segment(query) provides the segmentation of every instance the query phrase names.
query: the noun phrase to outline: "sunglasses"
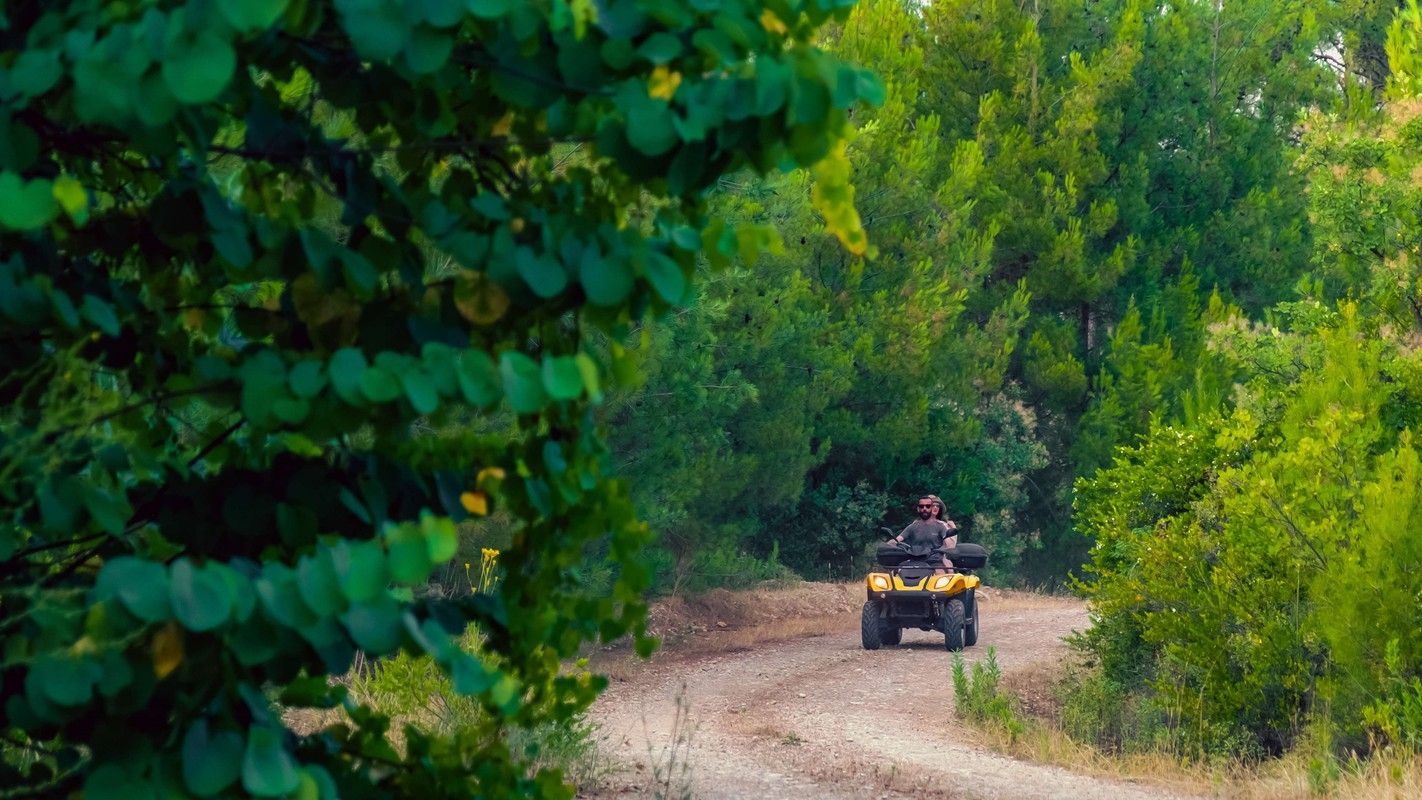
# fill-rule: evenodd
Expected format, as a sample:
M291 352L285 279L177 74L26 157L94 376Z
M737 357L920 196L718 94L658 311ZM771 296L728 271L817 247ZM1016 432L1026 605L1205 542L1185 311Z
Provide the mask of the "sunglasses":
M920 504L916 507L919 509L928 509L933 507L932 504Z

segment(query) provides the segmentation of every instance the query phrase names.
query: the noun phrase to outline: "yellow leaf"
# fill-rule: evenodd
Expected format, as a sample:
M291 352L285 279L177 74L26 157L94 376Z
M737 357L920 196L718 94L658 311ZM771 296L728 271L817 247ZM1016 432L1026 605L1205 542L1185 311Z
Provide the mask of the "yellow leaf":
M658 65L649 78L649 95L654 98L671 100L683 79L680 72L670 70L664 65Z
M510 135L514 118L513 111L508 112L495 123L490 131L491 136L496 137L506 137Z
M769 8L765 8L762 12L760 17L760 21L764 29L771 34L782 35L786 33L788 29L785 23Z
M854 205L854 188L850 180L851 165L847 153L847 139L841 138L832 148L827 156L811 168L814 184L811 197L812 205L823 217L826 229L838 238L847 251L855 255L864 255L868 249L868 241L857 210Z
M184 648L182 631L175 623L169 622L155 634L150 645L150 649L154 672L159 680L164 679L180 665L184 658Z
M485 478L491 478L495 480L504 480L506 473L501 467L487 467L480 470L477 474L475 483L482 484Z
M508 309L510 301L502 287L481 272L464 270L456 277L453 296L455 306L462 317L477 325L489 325L501 318Z
M87 219L88 197L82 184L71 176L60 176L52 183L52 194L54 198L71 218L78 220Z
M461 504L468 513L480 516L484 516L488 514L488 503L487 496L482 492L463 492L460 497Z

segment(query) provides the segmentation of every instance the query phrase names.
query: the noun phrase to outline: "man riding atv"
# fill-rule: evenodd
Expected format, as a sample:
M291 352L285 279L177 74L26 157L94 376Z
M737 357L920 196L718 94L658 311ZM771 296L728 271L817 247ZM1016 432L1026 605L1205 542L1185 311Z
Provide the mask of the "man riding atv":
M971 573L986 565L987 553L977 544L957 544L956 527L941 519L942 502L929 494L918 501L916 509L919 518L877 549L875 566L866 578L867 596L861 619L862 642L865 649L876 650L885 644L896 645L901 641L902 629L941 630L947 650L955 651L977 643L979 625L976 590L981 581Z
M957 538L954 534L958 527L955 522L943 519L943 502L933 495L925 495L918 500L916 507L918 519L908 525L900 534L889 540L886 544L893 545L902 543L912 548L951 548L956 546ZM952 571L952 564L945 554L942 558L942 565L946 571Z

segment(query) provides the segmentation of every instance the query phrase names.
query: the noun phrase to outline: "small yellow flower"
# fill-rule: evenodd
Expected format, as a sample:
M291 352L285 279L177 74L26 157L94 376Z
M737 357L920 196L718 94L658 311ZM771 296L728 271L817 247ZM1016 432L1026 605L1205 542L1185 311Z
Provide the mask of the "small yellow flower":
M784 22L771 9L767 8L762 11L760 19L761 24L766 31L772 34L784 35L788 29Z
M664 65L658 65L653 71L649 79L649 85L648 92L651 97L667 100L671 100L682 80L680 72L670 70Z

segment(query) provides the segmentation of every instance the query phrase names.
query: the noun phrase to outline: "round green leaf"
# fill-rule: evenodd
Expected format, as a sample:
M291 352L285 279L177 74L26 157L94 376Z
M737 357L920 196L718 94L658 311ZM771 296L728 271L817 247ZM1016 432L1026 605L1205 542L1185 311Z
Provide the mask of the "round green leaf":
M105 563L101 569L96 582L96 597L102 601L116 596L134 616L145 622L156 622L168 619L172 614L169 591L169 574L162 564L130 556L121 556Z
M288 378L291 390L297 397L309 399L317 395L326 384L326 378L323 371L324 365L316 361L302 361L293 366Z
M231 587L221 574L207 568L196 567L190 559L183 557L174 562L170 570L170 594L174 615L186 629L197 632L211 630L223 624L229 619L232 609Z
M517 413L525 414L538 412L545 406L547 399L543 386L540 366L525 354L515 351L509 351L502 354L500 360L500 373L510 404Z
M576 359L571 356L545 357L542 368L544 389L556 400L573 400L581 395L583 388L583 378Z
M228 731L210 732L207 720L201 719L189 727L182 746L182 770L184 782L189 790L200 797L214 796L236 782L241 771L244 743L242 737L236 732Z
M44 93L54 86L63 74L58 50L24 50L15 60L8 72L11 89L21 95L29 97L34 97Z
M405 59L411 71L417 74L428 74L437 71L447 63L453 48L454 40L449 34L424 26L419 26L415 29L405 50Z
M458 546L458 538L454 523L450 518L434 515L426 512L421 515L421 531L425 538L428 552L432 563L438 565L447 562L457 554Z
M627 120L626 137L633 148L648 156L660 156L671 150L678 140L672 120L672 114L666 101L645 96L639 97L627 110Z
M289 0L218 0L217 5L222 14L235 29L245 32L269 28L286 10Z
M160 71L147 74L140 82L139 87L143 101L133 109L141 122L151 127L159 127L167 124L177 112L178 102L164 80Z
M675 35L664 32L659 32L649 37L638 49L637 53L651 63L660 65L668 63L681 54L683 48L681 40Z
M132 510L122 489L108 489L85 481L82 486L83 502L94 521L99 527L113 535L120 535L126 527L128 520L132 515Z
M595 246L589 246L584 250L579 263L579 279L590 302L597 306L612 307L620 305L632 290L634 283L633 273L626 263L614 258L604 258Z
M382 595L390 581L384 552L377 542L369 541L354 543L342 541L332 548L332 562L342 591L352 603L366 603Z
M60 706L80 706L89 701L93 693L94 684L103 675L98 665L86 659L68 656L53 655L40 657L30 666L38 675L40 688L48 700Z
M255 581L258 597L267 616L288 627L300 628L314 624L318 618L307 606L301 596L294 570L279 562L267 562L263 568L263 575Z
M373 61L386 61L400 53L405 47L410 36L410 27L400 3L392 0L336 0L335 5L341 14L341 23L361 57Z
M404 629L401 618L401 607L389 594L382 593L371 602L352 605L341 618L356 645L362 650L372 655L381 655L395 651L404 641Z
M209 562L208 569L219 575L227 584L229 596L233 599L231 617L234 622L241 623L248 619L255 607L257 599L252 580L246 575L225 564L218 562Z
M281 397L273 400L270 407L272 413L277 419L290 425L299 425L306 419L310 412L310 405L306 400L298 398Z
M230 42L213 32L205 32L190 40L180 42L169 49L161 70L164 81L176 99L185 104L195 105L209 102L221 94L232 78L236 65L236 56Z
M241 771L242 785L250 794L260 797L278 797L295 791L299 783L297 766L294 758L283 745L281 731L266 727L253 727L249 733Z
M79 524L79 512L82 507L82 494L86 484L73 475L63 476L56 475L40 484L36 494L44 529L56 533L70 533Z
M85 294L79 310L82 316L97 327L104 333L110 336L118 336L120 332L120 325L113 307L107 302L92 294Z
M519 274L537 296L544 298L550 298L558 295L566 288L568 276L556 259L548 254L537 254L530 248L520 247L516 255L516 266Z
M399 375L400 383L413 409L418 413L423 415L432 414L439 406L439 396L433 377L422 369L408 369Z
M432 569L432 563L425 538L414 527L406 525L395 529L387 540L388 554L391 576L396 583L414 585L427 581Z
M153 800L156 796L152 784L147 780L129 771L134 765L125 761L123 765L115 764L104 764L93 769L85 780L83 794L84 800Z
M332 558L328 550L320 549L311 555L303 556L298 563L298 588L303 600L309 608L317 614L323 616L334 614L345 608L346 602Z
M515 0L465 0L465 6L473 15L485 19L496 19L505 15L514 7Z
M334 352L329 365L329 373L333 389L342 400L351 405L361 407L368 403L361 389L362 378L368 366L366 359L360 350L348 347Z
M649 281L661 297L669 303L680 303L684 297L686 290L686 278L679 265L672 259L660 251L650 250L642 260L642 266Z
M489 355L481 350L468 349L461 353L456 364L456 375L460 391L467 402L478 407L488 407L497 402L501 394L501 381L500 372Z
M88 195L83 185L77 180L69 176L61 176L54 181L52 188L52 195L66 213L77 222L81 223L87 219L88 203Z
M42 227L57 215L59 208L53 196L51 181L42 179L25 181L18 175L8 172L0 173L0 225L18 230L29 230Z
M403 394L399 381L394 373L382 366L370 366L365 369L360 378L361 391L368 400L373 403L388 403L397 399Z
M442 28L452 27L460 22L466 14L466 9L459 3L448 0L413 0L413 4L419 11L424 20L431 25Z

